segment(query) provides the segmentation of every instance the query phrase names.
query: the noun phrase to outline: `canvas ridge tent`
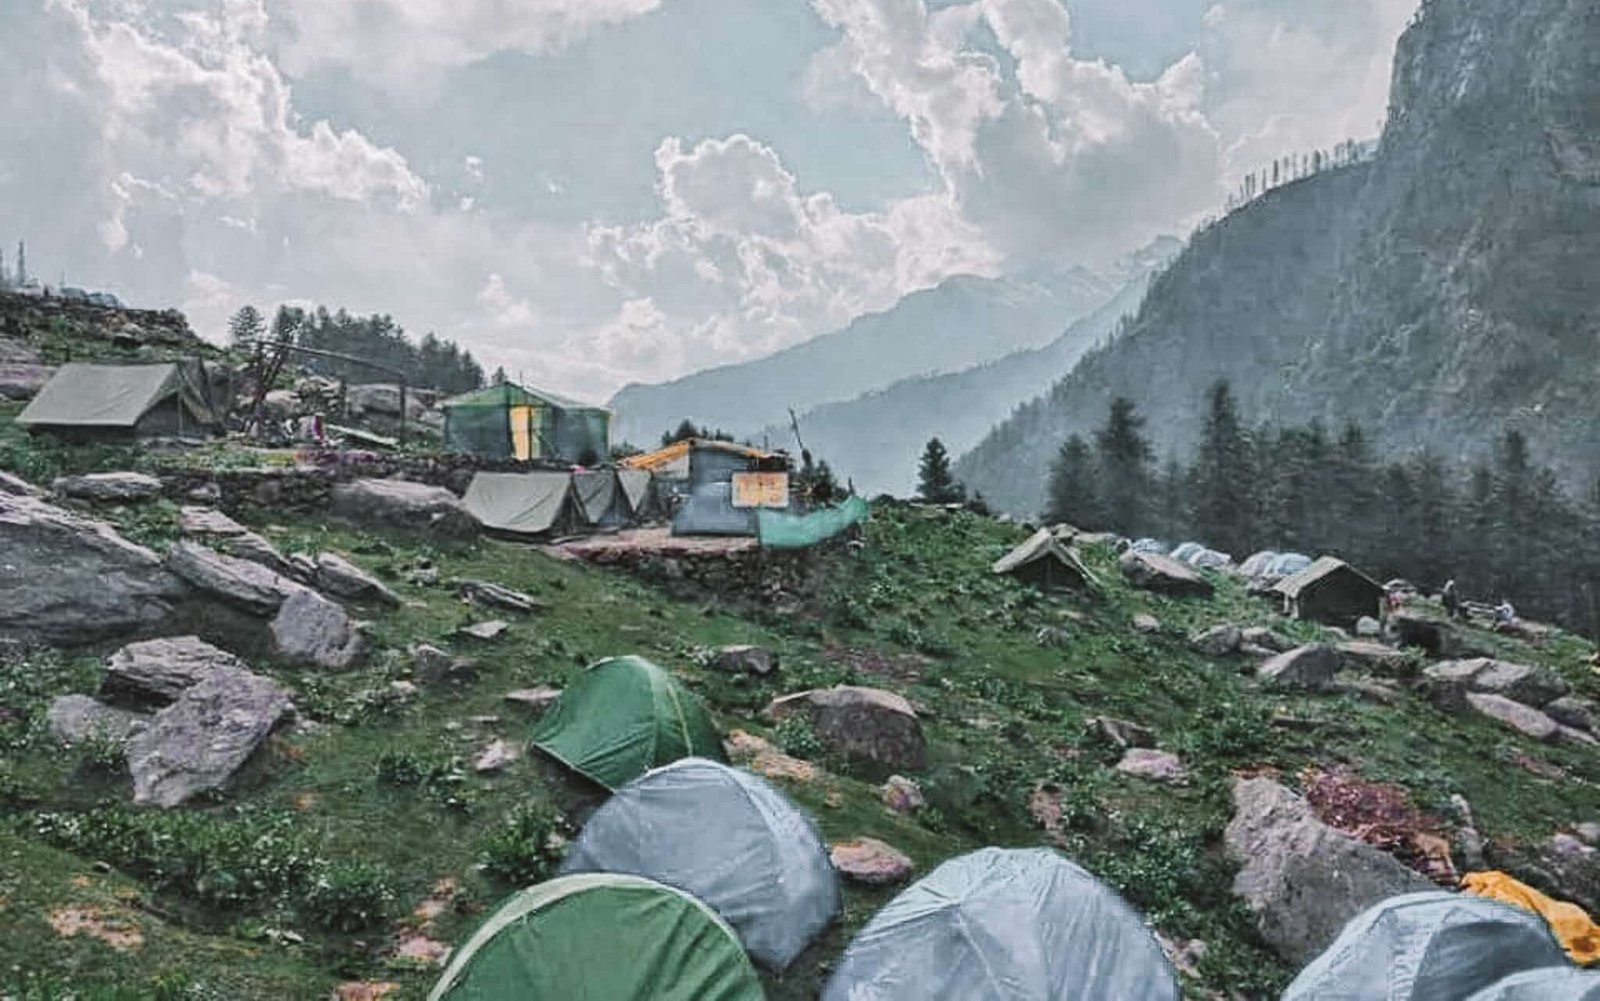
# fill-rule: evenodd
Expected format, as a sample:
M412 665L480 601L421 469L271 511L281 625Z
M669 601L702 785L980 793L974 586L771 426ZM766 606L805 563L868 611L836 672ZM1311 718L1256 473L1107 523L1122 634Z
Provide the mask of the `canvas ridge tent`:
M1176 979L1157 940L1137 914L1100 881L1052 849L984 849L945 862L881 909L847 948L822 996L824 1001L1068 1001L1179 1001Z
M531 743L578 773L612 791L652 769L689 756L726 760L720 736L699 700L663 668L637 655L604 659L588 667L578 681L566 689L535 727Z
M109 365L70 363L61 367L16 419L18 423L33 432L41 432L76 440L126 441L159 436L208 436L222 431L228 406L225 375L196 359L187 362L138 365Z
M520 891L503 903L457 951L428 998L434 1001L763 1001L764 993L754 969L731 928L709 906L680 890L637 876L609 873L569 875Z
M498 534L527 538L550 537L571 534L584 522L574 495L572 475L566 472L507 473L480 472L475 474L462 501L464 507L490 531Z
M1296 977L1282 996L1282 1001L1432 1001L1467 998L1505 977L1530 970L1569 965L1563 950L1542 918L1531 911L1484 897L1432 890L1389 898L1352 918L1335 941Z
M738 933L746 949L761 963L779 971L788 965L833 918L839 909L839 894L829 852L811 822L777 789L753 774L702 758L685 758L654 770L622 787L590 817L568 855L563 872L605 871L637 874L689 892L716 910Z
M1384 593L1382 586L1340 559L1324 555L1308 567L1281 580L1270 590L1284 600L1286 612L1297 618L1345 626L1351 625L1364 616L1378 617Z
M1052 528L1042 528L993 565L992 573L998 575L1011 575L1045 589L1069 588L1077 589L1096 583L1095 578L1070 547L1070 535L1065 539Z
M577 471L571 474L574 495L577 501L577 510L583 523L592 528L619 528L633 521L633 511L616 471L607 469Z

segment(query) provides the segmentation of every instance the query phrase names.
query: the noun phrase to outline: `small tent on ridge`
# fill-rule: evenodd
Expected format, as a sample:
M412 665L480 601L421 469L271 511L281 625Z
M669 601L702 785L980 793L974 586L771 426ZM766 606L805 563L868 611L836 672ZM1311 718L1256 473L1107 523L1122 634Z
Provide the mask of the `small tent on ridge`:
M1600 970L1586 970L1571 966L1565 966L1529 971L1510 976L1471 996L1467 1001L1600 1001Z
M881 909L847 948L823 994L823 1001L1024 1001L1082 999L1101 1001L1176 1001L1180 996L1173 973L1157 940L1136 913L1095 877L1051 849L985 849L945 862Z
M480 472L475 474L462 501L464 507L491 532L515 537L538 538L573 534L583 522L573 490L571 473L556 471L501 473Z
M653 769L690 756L725 760L721 739L700 701L663 668L637 655L604 659L590 666L576 683L566 689L535 727L532 744L572 769L612 791Z
M574 471L571 475L573 490L579 515L586 526L593 528L619 528L630 523L634 516L626 493L622 488L616 471L607 469Z
M763 1001L765 992L734 931L706 905L685 892L637 876L605 873L565 876L521 891L504 902L457 951L428 998L434 1001Z
M568 856L563 872L606 871L641 875L687 891L713 908L738 932L747 950L760 962L776 971L785 968L839 911L839 893L829 853L812 823L781 793L756 775L712 761L689 757L654 770L624 786L590 817Z
M1286 613L1293 617L1341 626L1350 626L1364 616L1377 617L1385 591L1381 585L1342 560L1326 555L1305 568L1277 582L1270 590L1284 601Z
M225 375L197 360L178 363L128 365L66 364L57 371L17 418L17 423L31 430L79 441L127 441L160 436L208 436L222 432L228 405Z
M1042 528L993 565L992 572L997 575L1010 575L1046 590L1062 589L1080 589L1095 583L1095 579L1070 546L1070 535L1064 536L1050 528Z
M1352 918L1334 942L1298 975L1283 995L1282 1001L1438 1001L1464 999L1510 975L1570 963L1544 920L1532 911L1475 895L1433 891L1394 896Z

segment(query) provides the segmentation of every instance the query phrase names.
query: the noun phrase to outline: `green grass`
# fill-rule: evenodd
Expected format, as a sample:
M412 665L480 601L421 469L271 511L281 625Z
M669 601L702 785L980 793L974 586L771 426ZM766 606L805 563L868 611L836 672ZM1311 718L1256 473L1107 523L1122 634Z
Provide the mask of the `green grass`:
M921 872L984 844L1037 845L1046 840L1027 808L1039 782L1061 789L1065 850L1120 890L1165 933L1207 941L1202 981L1185 984L1191 997L1232 989L1248 997L1271 997L1291 973L1264 949L1228 888L1233 871L1219 850L1233 769L1275 766L1291 782L1305 766L1346 762L1368 777L1405 784L1428 810L1464 793L1489 837L1533 837L1600 814L1600 793L1587 783L1542 781L1507 763L1523 753L1581 773L1593 753L1526 743L1489 723L1447 715L1411 696L1391 707L1344 697L1281 696L1260 692L1233 661L1213 662L1188 649L1188 632L1223 622L1271 625L1303 641L1318 638L1317 627L1285 622L1226 578L1212 601L1172 601L1127 588L1105 550L1087 554L1103 586L1095 597L1046 597L987 571L1024 530L972 515L879 506L859 550L831 555L821 619L739 615L715 600L687 601L619 574L556 562L518 545L432 546L259 512L249 520L286 552L337 549L386 580L405 604L370 615L373 653L361 668L341 675L284 669L244 635L210 636L295 688L310 725L276 737L226 794L172 815L129 814L126 778L51 748L37 723L0 723L0 991L36 978L40 997L68 984L82 996L322 997L342 979L396 980L406 998L422 997L436 974L387 960L387 942L440 879L458 880L462 894L429 934L456 943L514 883L551 871L550 831L568 833L601 794L535 758L492 778L463 767L493 737L524 741L532 721L501 698L509 689L568 682L587 662L633 652L668 666L708 703L720 725L759 733L827 767L816 783L783 785L830 839L876 836L908 852ZM932 807L914 818L891 814L878 799L882 772L836 760L796 727L768 728L758 710L780 693L843 682L894 688L920 707L930 746L930 767L918 776ZM1084 737L1084 720L1101 714L1153 727L1160 746L1183 754L1194 779L1175 791L1115 776L1115 755ZM57 694L96 687L102 648L0 667L0 705L36 714ZM814 998L842 947L893 891L845 887L843 917L782 977L766 976L771 998ZM484 578L533 594L549 607L490 644L462 640L455 629L483 616L459 601L451 579ZM142 950L118 955L94 940L58 938L43 915L77 901L130 901L146 937ZM421 640L478 660L476 682L399 695L393 683L410 679L406 647ZM1551 664L1590 697L1600 694L1583 642L1561 636L1539 650L1497 639L1505 656ZM763 644L780 652L782 669L766 679L737 678L704 669L702 651L729 642ZM157 544L170 534L171 507L158 504L112 512L131 534ZM246 847L261 837L305 869L300 877L252 875ZM1274 712L1320 720L1324 729L1309 734L1270 727ZM422 560L438 566L441 584L416 586L407 572ZM1136 612L1154 613L1164 631L1145 637L1129 626ZM318 898L305 889L327 875L337 865L337 887ZM0 467L15 457L6 423L0 419ZM188 818L165 828L146 817Z

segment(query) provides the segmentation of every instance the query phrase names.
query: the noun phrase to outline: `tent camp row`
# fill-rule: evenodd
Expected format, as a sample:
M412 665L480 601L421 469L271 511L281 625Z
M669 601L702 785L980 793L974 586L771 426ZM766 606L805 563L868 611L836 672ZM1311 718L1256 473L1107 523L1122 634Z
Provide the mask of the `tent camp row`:
M472 478L462 503L490 532L527 540L551 538L594 530L619 528L652 518L657 513L651 475L644 471L603 469L567 471L536 471L512 473L479 472Z
M670 672L640 657L618 657L592 664L534 727L533 745L612 794L586 822L557 877L513 894L456 950L429 1001L520 1001L527 998L648 998L663 1001L757 1001L765 997L756 966L783 972L840 913L840 894L827 848L812 820L768 781L723 763L720 736L704 707ZM1173 970L1151 928L1112 889L1052 848L987 848L947 860L873 915L835 964L822 1001L967 1001L981 997L1019 1001L1176 1001L1181 996ZM1432 892L1393 897L1351 920L1337 940L1294 979L1281 1001L1600 1001L1600 972L1585 972L1567 957L1600 954L1586 916L1581 934L1564 925L1559 939L1537 908L1490 897L1496 883L1471 884L1469 893ZM617 929L627 929L627 948L617 948Z

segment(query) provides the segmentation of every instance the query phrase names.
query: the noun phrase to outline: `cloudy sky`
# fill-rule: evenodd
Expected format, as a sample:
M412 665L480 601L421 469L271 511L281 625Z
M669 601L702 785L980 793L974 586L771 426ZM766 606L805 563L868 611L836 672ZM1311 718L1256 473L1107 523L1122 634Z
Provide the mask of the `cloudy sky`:
M956 273L1029 274L1104 262L1216 212L1240 175L1281 154L1375 135L1383 114L1393 46L1415 0L0 0L0 243L11 266L16 238L27 238L31 270L48 280L112 289L138 305L180 305L203 335L219 337L228 314L243 303L313 302L392 314L411 331L435 329L535 384L601 399L627 380L654 380L761 354L831 329Z

